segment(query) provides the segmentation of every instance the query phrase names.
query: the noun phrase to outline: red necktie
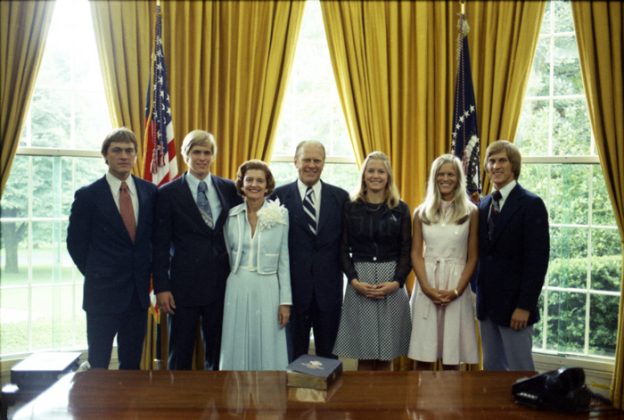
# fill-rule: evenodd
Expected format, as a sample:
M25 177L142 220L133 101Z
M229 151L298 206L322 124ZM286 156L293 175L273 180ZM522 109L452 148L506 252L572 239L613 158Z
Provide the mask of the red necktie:
M135 241L136 229L136 224L134 212L132 202L127 184L125 181L122 181L120 188L120 196L119 198L120 212L122 219L130 237L133 242Z

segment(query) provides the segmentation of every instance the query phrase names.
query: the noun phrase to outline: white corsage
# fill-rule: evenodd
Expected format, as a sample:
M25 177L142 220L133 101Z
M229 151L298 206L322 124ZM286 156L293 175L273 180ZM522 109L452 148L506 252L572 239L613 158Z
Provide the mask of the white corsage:
M278 197L273 201L267 201L267 204L260 209L257 214L258 218L258 226L259 230L266 230L272 227L277 224L285 224L286 222L284 217L287 210L284 206L282 206Z

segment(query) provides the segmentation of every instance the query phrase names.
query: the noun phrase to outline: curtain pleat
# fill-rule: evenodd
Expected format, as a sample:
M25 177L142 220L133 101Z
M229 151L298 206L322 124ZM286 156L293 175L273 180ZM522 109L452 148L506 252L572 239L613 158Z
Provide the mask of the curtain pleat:
M514 141L523 104L526 89L543 19L546 1L521 2L513 1L471 1L466 3L466 13L471 29L468 36L471 56L473 80L477 105L480 136L482 161L487 147L492 142L501 139ZM484 194L489 190L489 178L485 177L483 184ZM482 164L481 170L484 175L485 170Z
M624 84L623 80L624 68L624 17L622 2L596 1L572 1L572 10L579 50L581 68L593 132L608 192L620 235L624 267L624 188ZM615 363L611 392L611 398L615 407L624 409L624 306L620 297ZM620 296L624 296L624 273L620 275Z
M0 168L0 196L3 191L9 176L12 162L16 152L29 107L42 58L55 3L51 1L22 1L15 0L0 2L0 133L1 145Z
M125 126L133 131L139 140L144 138L145 103L151 64L151 52L154 35L154 26L155 8L153 2L143 1L90 1L91 12L104 83L105 92L109 110L109 114L113 127ZM137 153L138 158L132 172L140 176L144 167L144 145L139 141Z

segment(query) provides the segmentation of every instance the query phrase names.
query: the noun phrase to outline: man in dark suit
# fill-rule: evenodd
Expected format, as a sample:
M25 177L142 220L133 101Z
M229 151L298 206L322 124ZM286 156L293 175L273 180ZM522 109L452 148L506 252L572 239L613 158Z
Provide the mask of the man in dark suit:
M537 304L547 270L549 258L549 227L547 210L541 198L521 187L517 182L521 167L521 156L517 147L508 141L500 140L492 143L486 150L485 166L493 185L493 192L480 202L479 245L479 270L477 292L477 316L480 321L483 350L484 366L485 370L514 370L533 371L532 344L533 324L539 320Z
M229 271L229 264L223 236L223 227L230 208L242 202L233 182L210 174L210 169L217 151L213 134L201 130L194 130L187 134L182 145L182 154L190 169L183 176L161 187L158 194L154 240L153 272L158 304L164 314L168 314L169 328L169 369L191 370L197 323L200 322L205 349L204 367L209 370L218 370L225 284Z
M277 188L274 194L289 211L290 220L289 247L293 303L290 332L292 359L308 353L310 330L313 330L316 355L326 357L334 357L332 353L340 319L343 291L343 275L340 262L340 248L343 225L343 207L348 198L347 192L340 188L320 181L326 155L324 145L317 141L302 141L297 147L294 161L299 175L297 181Z
M131 171L137 159L137 143L135 135L125 127L112 131L104 140L101 151L109 168L105 176L91 184L76 191L70 215L67 236L67 248L74 262L85 278L83 306L87 319L88 363L93 368L107 368L110 362L114 336L117 334L119 369L139 369L146 326L152 249L151 245L153 216L157 190L154 185L131 175Z

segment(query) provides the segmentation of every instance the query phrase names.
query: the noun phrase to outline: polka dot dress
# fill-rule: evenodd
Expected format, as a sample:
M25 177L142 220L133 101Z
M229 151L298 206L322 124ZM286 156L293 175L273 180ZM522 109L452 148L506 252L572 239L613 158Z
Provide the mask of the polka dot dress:
M375 300L367 298L348 284L342 308L340 325L334 349L334 354L344 357L367 360L390 360L408 353L411 327L409 300L405 286L400 288L382 300ZM360 281L375 284L379 284L393 279L397 262L355 262L354 265Z

